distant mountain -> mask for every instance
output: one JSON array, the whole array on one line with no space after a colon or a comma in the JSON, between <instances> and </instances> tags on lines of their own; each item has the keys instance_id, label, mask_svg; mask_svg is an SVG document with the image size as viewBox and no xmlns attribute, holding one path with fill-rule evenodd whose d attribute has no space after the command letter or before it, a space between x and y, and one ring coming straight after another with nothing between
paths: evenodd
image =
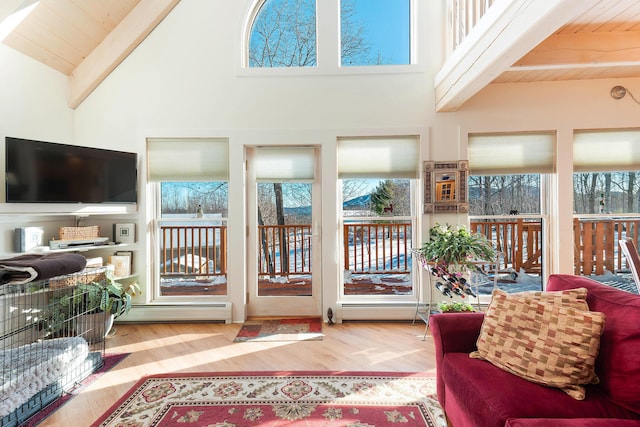
<instances>
[{"instance_id":1,"label":"distant mountain","mask_svg":"<svg viewBox=\"0 0 640 427\"><path fill-rule=\"evenodd\" d=\"M294 215L298 216L311 215L311 206L303 206L301 207L286 207L284 208L286 216L287 215Z\"/></svg>"},{"instance_id":2,"label":"distant mountain","mask_svg":"<svg viewBox=\"0 0 640 427\"><path fill-rule=\"evenodd\" d=\"M364 210L370 208L371 194L368 194L363 196L357 197L344 202L343 205L343 210Z\"/></svg>"}]
</instances>

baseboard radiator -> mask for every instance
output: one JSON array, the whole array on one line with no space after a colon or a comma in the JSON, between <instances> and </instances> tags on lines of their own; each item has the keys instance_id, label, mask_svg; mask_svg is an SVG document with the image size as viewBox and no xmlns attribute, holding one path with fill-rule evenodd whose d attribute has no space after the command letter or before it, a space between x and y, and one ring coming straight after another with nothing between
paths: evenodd
<instances>
[{"instance_id":1,"label":"baseboard radiator","mask_svg":"<svg viewBox=\"0 0 640 427\"><path fill-rule=\"evenodd\" d=\"M416 309L416 304L411 302L403 303L380 304L370 303L360 303L338 302L336 308L336 321L339 322L351 320L413 320Z\"/></svg>"},{"instance_id":2,"label":"baseboard radiator","mask_svg":"<svg viewBox=\"0 0 640 427\"><path fill-rule=\"evenodd\" d=\"M192 305L194 304L184 305L155 304L139 305L133 306L130 312L126 315L122 316L117 319L118 323L164 322L184 322L217 321L228 324L232 323L232 302L221 302L219 303Z\"/></svg>"}]
</instances>

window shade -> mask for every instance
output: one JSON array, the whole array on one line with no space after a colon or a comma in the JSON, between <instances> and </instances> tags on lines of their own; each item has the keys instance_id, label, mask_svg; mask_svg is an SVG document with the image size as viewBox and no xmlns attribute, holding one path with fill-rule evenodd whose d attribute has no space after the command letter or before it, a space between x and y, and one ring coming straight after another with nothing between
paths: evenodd
<instances>
[{"instance_id":1,"label":"window shade","mask_svg":"<svg viewBox=\"0 0 640 427\"><path fill-rule=\"evenodd\" d=\"M407 136L403 137L353 138L339 138L337 147L338 163L338 175L339 179L362 178L406 178L413 179L419 177L419 161L420 157L419 148L419 140L417 136Z\"/></svg>"},{"instance_id":2,"label":"window shade","mask_svg":"<svg viewBox=\"0 0 640 427\"><path fill-rule=\"evenodd\" d=\"M516 134L469 134L468 151L470 174L475 175L499 175L537 173L553 173L554 167L555 133L518 133Z\"/></svg>"},{"instance_id":3,"label":"window shade","mask_svg":"<svg viewBox=\"0 0 640 427\"><path fill-rule=\"evenodd\" d=\"M148 140L147 155L148 177L150 181L228 181L228 139L199 139L155 138Z\"/></svg>"},{"instance_id":4,"label":"window shade","mask_svg":"<svg viewBox=\"0 0 640 427\"><path fill-rule=\"evenodd\" d=\"M254 162L256 174L256 180L263 182L306 182L314 180L315 172L315 149L312 147L257 147L255 150Z\"/></svg>"},{"instance_id":5,"label":"window shade","mask_svg":"<svg viewBox=\"0 0 640 427\"><path fill-rule=\"evenodd\" d=\"M623 171L640 170L640 130L615 130L613 131L577 131L574 136L574 171L579 172L614 171Z\"/></svg>"}]
</instances>

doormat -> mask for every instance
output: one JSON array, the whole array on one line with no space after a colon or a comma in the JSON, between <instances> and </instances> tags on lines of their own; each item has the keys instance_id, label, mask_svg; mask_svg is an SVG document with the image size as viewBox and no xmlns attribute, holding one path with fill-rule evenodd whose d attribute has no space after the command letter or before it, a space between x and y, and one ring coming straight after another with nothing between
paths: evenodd
<instances>
[{"instance_id":1,"label":"doormat","mask_svg":"<svg viewBox=\"0 0 640 427\"><path fill-rule=\"evenodd\" d=\"M153 375L141 379L104 414L91 427L135 426L140 427L175 427L187 425L202 426L320 427L355 426L380 426L447 427L446 419L436 397L436 379L431 375L419 373L359 372L231 372Z\"/></svg>"},{"instance_id":2,"label":"doormat","mask_svg":"<svg viewBox=\"0 0 640 427\"><path fill-rule=\"evenodd\" d=\"M319 318L283 318L281 319L271 319L249 320L245 322L233 342L264 341L297 341L322 340L322 320Z\"/></svg>"}]
</instances>

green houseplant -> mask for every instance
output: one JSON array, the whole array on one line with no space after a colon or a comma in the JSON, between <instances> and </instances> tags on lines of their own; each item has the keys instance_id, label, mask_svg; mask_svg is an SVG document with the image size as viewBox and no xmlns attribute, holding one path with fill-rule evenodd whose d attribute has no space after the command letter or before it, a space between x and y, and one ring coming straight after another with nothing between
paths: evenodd
<instances>
[{"instance_id":1,"label":"green houseplant","mask_svg":"<svg viewBox=\"0 0 640 427\"><path fill-rule=\"evenodd\" d=\"M462 312L474 312L475 310L472 305L466 302L442 302L438 304L438 310L443 313Z\"/></svg>"},{"instance_id":2,"label":"green houseplant","mask_svg":"<svg viewBox=\"0 0 640 427\"><path fill-rule=\"evenodd\" d=\"M83 284L79 284L60 294L52 304L50 330L52 334L58 335L70 332L69 329L73 329L76 335L83 335L88 341L95 342L103 338L109 331L116 318L129 312L132 305L132 297L140 293L140 287L137 282L124 284L117 282L108 275L101 280ZM104 321L104 328L100 325Z\"/></svg>"},{"instance_id":3,"label":"green houseplant","mask_svg":"<svg viewBox=\"0 0 640 427\"><path fill-rule=\"evenodd\" d=\"M497 254L491 243L484 235L477 233L472 233L463 226L459 226L454 228L450 225L441 225L437 224L430 229L430 238L418 251L423 258L425 262L434 263L451 273L464 273L472 270L475 266L474 262L481 260L488 261L494 261Z\"/></svg>"}]
</instances>

